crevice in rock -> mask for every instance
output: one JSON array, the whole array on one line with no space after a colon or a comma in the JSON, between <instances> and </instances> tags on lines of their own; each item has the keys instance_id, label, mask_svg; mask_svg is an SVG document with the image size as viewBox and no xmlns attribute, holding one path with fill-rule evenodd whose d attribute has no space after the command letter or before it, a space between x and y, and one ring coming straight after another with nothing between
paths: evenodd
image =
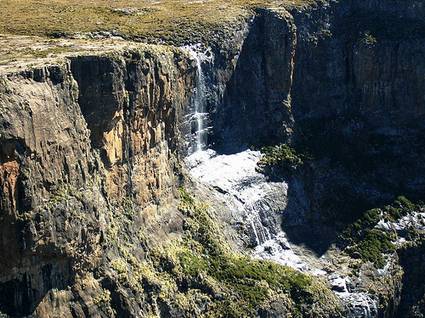
<instances>
[{"instance_id":1,"label":"crevice in rock","mask_svg":"<svg viewBox=\"0 0 425 318\"><path fill-rule=\"evenodd\" d=\"M13 317L20 317L30 315L35 309L44 296L52 289L64 289L71 284L72 280L71 267L70 261L65 258L61 259L55 259L53 258L48 261L41 261L32 265L28 270L23 272L15 278L11 280L3 280L0 284L0 311Z\"/></svg>"}]
</instances>

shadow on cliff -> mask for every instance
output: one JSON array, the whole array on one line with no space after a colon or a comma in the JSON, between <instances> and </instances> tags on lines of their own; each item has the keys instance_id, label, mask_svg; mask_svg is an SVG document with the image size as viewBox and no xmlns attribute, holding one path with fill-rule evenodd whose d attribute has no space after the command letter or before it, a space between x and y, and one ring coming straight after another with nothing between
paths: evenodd
<instances>
[{"instance_id":1,"label":"shadow on cliff","mask_svg":"<svg viewBox=\"0 0 425 318\"><path fill-rule=\"evenodd\" d=\"M291 29L291 22L270 12L260 10L249 27L249 31L243 43L235 69L230 79L226 84L222 102L209 109L214 130L209 137L211 147L219 154L235 154L249 149L257 149L267 145L272 145L289 141L293 120L290 108L290 95L293 67L293 55L295 48L295 31ZM283 211L284 221L281 227L287 232L289 240L308 247L318 254L323 254L335 240L337 235L332 226L325 226L319 222L320 216L315 215L316 219L312 218L310 211L311 205L309 197L308 176L288 177L283 177L276 174L269 174L270 181L285 181L288 185L288 207Z\"/></svg>"},{"instance_id":2,"label":"shadow on cliff","mask_svg":"<svg viewBox=\"0 0 425 318\"><path fill-rule=\"evenodd\" d=\"M423 274L423 270L425 266L425 241L423 241L416 246L401 250L399 253L400 262L404 272L401 293L401 300L395 317L401 318L406 317L420 317L425 311L425 278Z\"/></svg>"},{"instance_id":3,"label":"shadow on cliff","mask_svg":"<svg viewBox=\"0 0 425 318\"><path fill-rule=\"evenodd\" d=\"M71 272L71 267L69 259L63 258L53 257L47 261L33 256L32 262L35 263L28 268L17 278L0 283L0 317L2 312L12 317L25 317L32 314L47 294L52 290L64 290L71 285L73 278Z\"/></svg>"},{"instance_id":4,"label":"shadow on cliff","mask_svg":"<svg viewBox=\"0 0 425 318\"><path fill-rule=\"evenodd\" d=\"M393 202L396 197L403 195L414 201L423 200L425 191L425 168L422 163L425 159L425 143L423 139L425 128L422 123L407 123L403 126L380 128L374 128L365 116L351 114L326 119L328 125L323 125L324 120L299 122L297 128L305 134L294 143L301 149L308 149L314 158L307 161L302 168L291 174L274 173L269 175L270 179L283 178L288 184L288 205L283 213L284 219L282 227L293 243L305 245L320 255L324 253L330 245L341 243L339 237L343 230L362 216L369 209L380 207Z\"/></svg>"},{"instance_id":5,"label":"shadow on cliff","mask_svg":"<svg viewBox=\"0 0 425 318\"><path fill-rule=\"evenodd\" d=\"M326 221L322 216L320 210L314 210L314 200L311 193L312 180L309 180L305 173L287 174L276 173L265 173L270 181L284 181L288 185L287 196L287 204L285 209L281 211L282 217L281 229L285 232L290 243L306 247L318 256L325 254L331 245L338 242L339 232L333 221Z\"/></svg>"},{"instance_id":6,"label":"shadow on cliff","mask_svg":"<svg viewBox=\"0 0 425 318\"><path fill-rule=\"evenodd\" d=\"M213 147L224 155L239 152L249 147L276 143L287 137L285 122L290 126L291 118L289 106L293 53L295 49L295 34L291 28L292 24L284 17L274 12L260 9L250 24L248 33L244 41L234 70L230 79L226 84L222 102L213 104L209 110L213 124L213 130L210 137Z\"/></svg>"}]
</instances>

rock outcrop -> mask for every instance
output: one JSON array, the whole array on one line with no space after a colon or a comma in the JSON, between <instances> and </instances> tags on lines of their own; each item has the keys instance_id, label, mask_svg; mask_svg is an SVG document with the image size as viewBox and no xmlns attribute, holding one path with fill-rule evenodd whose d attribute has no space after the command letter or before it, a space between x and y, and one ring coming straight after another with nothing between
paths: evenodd
<instances>
[{"instance_id":1,"label":"rock outcrop","mask_svg":"<svg viewBox=\"0 0 425 318\"><path fill-rule=\"evenodd\" d=\"M31 314L49 291L66 289L80 279L81 273L93 271L101 262L107 224L112 221L107 212L131 203L142 209L172 197L176 184L174 172L178 166L177 143L179 136L177 128L190 95L193 71L186 57L181 52L159 47L124 52L111 56L93 56L72 58L59 65L3 76L1 84L1 189L1 242L2 260L0 266L0 309L11 316ZM72 297L56 293L52 297Z\"/></svg>"}]
</instances>

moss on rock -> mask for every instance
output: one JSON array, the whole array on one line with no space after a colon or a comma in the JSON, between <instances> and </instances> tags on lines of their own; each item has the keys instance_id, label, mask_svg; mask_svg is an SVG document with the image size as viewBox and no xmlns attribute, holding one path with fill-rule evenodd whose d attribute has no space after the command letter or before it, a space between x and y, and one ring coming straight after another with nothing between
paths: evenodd
<instances>
[{"instance_id":1,"label":"moss on rock","mask_svg":"<svg viewBox=\"0 0 425 318\"><path fill-rule=\"evenodd\" d=\"M265 147L261 149L263 155L258 164L261 170L270 169L277 168L277 169L290 172L295 170L302 166L307 158L304 154L298 153L295 149L290 146L286 144L280 144L278 145Z\"/></svg>"},{"instance_id":2,"label":"moss on rock","mask_svg":"<svg viewBox=\"0 0 425 318\"><path fill-rule=\"evenodd\" d=\"M410 200L403 196L399 196L392 204L387 205L382 208L377 208L366 211L361 218L353 223L343 232L342 237L348 246L347 250L351 255L360 257L363 261L370 261L380 268L385 265L384 254L392 253L397 249L393 243L396 238L394 233L390 231L385 231L375 227L381 220L389 222L395 222L410 213L420 210L420 205L412 203Z\"/></svg>"},{"instance_id":3,"label":"moss on rock","mask_svg":"<svg viewBox=\"0 0 425 318\"><path fill-rule=\"evenodd\" d=\"M185 189L180 189L179 211L185 216L184 232L182 236L148 251L145 259L137 259L126 246L120 246L120 260L113 259L112 268L118 276L121 283L142 294L148 302L160 303L162 309L173 315L177 314L202 317L251 317L274 310L289 317L337 317L340 313L339 302L327 286L322 281L285 266L270 261L256 260L244 255L234 253L231 248L222 238L219 224L211 214L207 205L195 199ZM155 314L155 305L146 314ZM278 307L275 303L280 299Z\"/></svg>"}]
</instances>

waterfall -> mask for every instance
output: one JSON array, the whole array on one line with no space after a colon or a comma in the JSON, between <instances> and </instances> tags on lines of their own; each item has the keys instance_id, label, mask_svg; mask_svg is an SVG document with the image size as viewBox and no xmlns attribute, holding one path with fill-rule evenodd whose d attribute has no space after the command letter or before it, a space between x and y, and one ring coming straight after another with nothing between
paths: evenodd
<instances>
[{"instance_id":1,"label":"waterfall","mask_svg":"<svg viewBox=\"0 0 425 318\"><path fill-rule=\"evenodd\" d=\"M192 130L192 134L189 153L195 153L206 149L207 145L208 130L211 128L207 126L208 118L208 113L206 109L207 97L207 88L205 76L202 67L204 63L211 63L212 59L212 54L208 49L203 51L201 45L184 46L183 48L196 63L196 70L195 85L192 97L191 104L192 112L189 116Z\"/></svg>"},{"instance_id":2,"label":"waterfall","mask_svg":"<svg viewBox=\"0 0 425 318\"><path fill-rule=\"evenodd\" d=\"M245 235L245 240L252 248L252 257L259 259L267 259L306 273L326 279L334 292L342 301L346 310L346 318L378 318L378 303L375 296L367 293L363 289L358 287L362 280L348 276L345 267L341 270L335 269L335 255L318 255L304 246L293 243L285 232L281 225L283 221L287 222L291 215L286 213L289 184L282 180L271 180L255 169L262 154L258 151L248 149L237 153L227 154L218 154L212 148L189 155L186 159L192 177L210 187L211 195L215 196L216 204L222 204L224 209L229 209L229 220L241 235ZM303 200L303 193L299 191L297 200ZM296 212L302 213L303 209Z\"/></svg>"},{"instance_id":3,"label":"waterfall","mask_svg":"<svg viewBox=\"0 0 425 318\"><path fill-rule=\"evenodd\" d=\"M195 134L196 136L195 151L202 151L206 143L206 131L204 127L205 109L205 95L206 91L205 80L204 75L202 69L202 63L199 55L195 55L194 57L196 61L197 70L196 79L196 85L193 97L194 111L194 118L196 122L196 126Z\"/></svg>"},{"instance_id":4,"label":"waterfall","mask_svg":"<svg viewBox=\"0 0 425 318\"><path fill-rule=\"evenodd\" d=\"M260 259L267 259L309 274L322 277L327 280L335 293L342 301L348 318L374 318L378 316L377 302L375 298L356 286L361 280L351 282L349 277L344 269L340 271L334 269L334 256L323 255L319 257L313 252L303 246L293 244L282 226L282 222L298 222L306 210L304 193L298 183L293 184L292 192L296 194L291 199L297 201L295 211L289 214L287 209L289 184L283 180L272 180L257 170L257 165L262 155L260 151L248 149L242 149L234 153L219 153L208 146L209 120L207 102L212 101L213 91L209 89L205 69L211 62L213 56L199 45L183 47L193 62L196 69L194 88L192 94L189 114L185 117L184 126L186 132L191 128L191 133L186 135L188 154L185 161L191 176L200 182L210 187L211 194L215 197L217 204L222 204L224 209L228 210L228 220L242 236L245 242L252 247L252 257Z\"/></svg>"},{"instance_id":5,"label":"waterfall","mask_svg":"<svg viewBox=\"0 0 425 318\"><path fill-rule=\"evenodd\" d=\"M334 256L329 257L325 255L319 257L313 252L302 246L292 243L282 227L282 221L288 222L289 218L294 217L287 212L289 184L283 180L272 180L257 170L257 165L262 155L260 151L242 148L239 152L227 154L218 153L213 149L209 148L208 139L208 119L207 103L209 91L203 67L207 66L211 58L198 47L184 47L196 66L195 87L193 91L189 114L184 122L186 130L190 126L192 131L190 135L186 135L188 154L185 161L191 176L200 182L210 187L211 194L227 211L229 221L241 235L246 243L252 247L252 257L260 259L267 259L309 274L322 277L328 281L336 295L342 300L348 318L374 318L378 316L378 309L376 300L353 283L347 284L350 278L344 270L334 270ZM295 211L297 219L303 214L306 208L302 202L307 202L303 191L299 189L295 185L293 189L296 193L296 197L291 199L301 202Z\"/></svg>"},{"instance_id":6,"label":"waterfall","mask_svg":"<svg viewBox=\"0 0 425 318\"><path fill-rule=\"evenodd\" d=\"M284 210L286 203L286 196L287 184L282 182L269 182L266 177L256 170L257 163L261 156L259 151L246 150L239 153L231 154L217 154L211 149L191 155L186 159L191 175L202 182L211 186L215 189L220 189L217 194L226 205L232 210L235 217L245 227L251 246L257 246L273 238L280 228L280 211Z\"/></svg>"}]
</instances>

